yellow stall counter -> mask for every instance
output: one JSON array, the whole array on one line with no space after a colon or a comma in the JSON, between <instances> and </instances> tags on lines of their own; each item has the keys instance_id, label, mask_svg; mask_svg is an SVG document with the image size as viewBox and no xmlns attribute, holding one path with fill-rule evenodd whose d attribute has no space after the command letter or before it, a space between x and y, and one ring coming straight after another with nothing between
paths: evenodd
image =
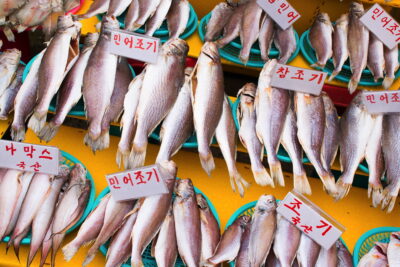
<instances>
[{"instance_id":1,"label":"yellow stall counter","mask_svg":"<svg viewBox=\"0 0 400 267\"><path fill-rule=\"evenodd\" d=\"M231 190L228 174L224 160L220 158L215 158L216 168L209 178L202 169L196 152L182 150L172 159L178 164L178 178L191 178L195 186L201 190L211 201L217 210L223 230L231 215L244 204L257 200L261 194L273 194L276 198L281 199L292 189L293 180L291 173L285 173L286 187L278 187L274 189L269 187L261 187L255 184L249 164L237 163L238 170L246 180L253 183L242 198ZM400 227L400 209L398 202L392 214L387 214L379 209L373 208L367 196L367 190L359 188L352 188L348 196L343 200L336 202L323 191L322 184L319 179L309 178L313 193L309 199L332 216L347 228L343 238L351 251L352 251L357 240L363 233L375 227L388 226L395 226ZM115 158L119 137L110 136L110 147L106 150L93 154L88 147L84 146L83 141L85 130L62 126L56 136L48 145L56 146L74 156L81 161L92 175L95 181L97 196L106 186L105 174L121 171L115 163ZM12 250L6 256L5 251L6 246L3 242L0 246L0 266L25 266L26 259L29 247L25 245L21 247L21 263L19 263ZM76 256L68 263L64 261L60 251L57 256L56 266L81 266L88 248L84 247L80 249ZM159 147L158 145L148 144L146 164L154 163ZM89 266L105 266L105 257L99 252L93 261ZM27 134L26 142L40 144L39 140L30 129ZM64 245L76 235L76 231L66 237ZM38 256L31 266L38 266Z\"/></svg>"}]
</instances>

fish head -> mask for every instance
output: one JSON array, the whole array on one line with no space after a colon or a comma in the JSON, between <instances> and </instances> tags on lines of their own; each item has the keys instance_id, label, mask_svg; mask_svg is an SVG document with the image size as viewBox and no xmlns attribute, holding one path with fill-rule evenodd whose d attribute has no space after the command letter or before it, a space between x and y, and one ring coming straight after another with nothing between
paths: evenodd
<instances>
[{"instance_id":1,"label":"fish head","mask_svg":"<svg viewBox=\"0 0 400 267\"><path fill-rule=\"evenodd\" d=\"M336 22L337 25L343 27L343 26L347 26L348 24L348 18L349 14L347 12L346 14L342 14L338 20Z\"/></svg>"},{"instance_id":2,"label":"fish head","mask_svg":"<svg viewBox=\"0 0 400 267\"><path fill-rule=\"evenodd\" d=\"M104 16L102 20L101 26L101 30L102 32L106 29L112 30L113 29L119 29L119 22L116 18L115 16Z\"/></svg>"},{"instance_id":3,"label":"fish head","mask_svg":"<svg viewBox=\"0 0 400 267\"><path fill-rule=\"evenodd\" d=\"M64 165L59 166L59 167L58 175L56 176L62 177L66 177L68 176L70 172L70 168L68 166L63 164Z\"/></svg>"},{"instance_id":4,"label":"fish head","mask_svg":"<svg viewBox=\"0 0 400 267\"><path fill-rule=\"evenodd\" d=\"M386 258L387 255L388 243L376 242L374 247L372 253L378 257Z\"/></svg>"},{"instance_id":5,"label":"fish head","mask_svg":"<svg viewBox=\"0 0 400 267\"><path fill-rule=\"evenodd\" d=\"M261 212L275 210L277 206L275 197L272 195L262 195L259 199L256 205L256 209Z\"/></svg>"},{"instance_id":6,"label":"fish head","mask_svg":"<svg viewBox=\"0 0 400 267\"><path fill-rule=\"evenodd\" d=\"M57 31L63 31L73 26L74 25L74 21L71 15L62 15L64 16L59 16L57 20Z\"/></svg>"},{"instance_id":7,"label":"fish head","mask_svg":"<svg viewBox=\"0 0 400 267\"><path fill-rule=\"evenodd\" d=\"M249 224L251 220L251 216L247 215L243 215L239 217L238 220L237 220L241 227L243 227L243 228L247 226L248 222Z\"/></svg>"},{"instance_id":8,"label":"fish head","mask_svg":"<svg viewBox=\"0 0 400 267\"><path fill-rule=\"evenodd\" d=\"M262 79L262 77L272 77L272 72L273 72L275 68L278 63L277 59L269 59L264 65L262 70L261 70L259 79Z\"/></svg>"},{"instance_id":9,"label":"fish head","mask_svg":"<svg viewBox=\"0 0 400 267\"><path fill-rule=\"evenodd\" d=\"M86 178L86 170L83 166L82 164L78 163L74 165L74 166L70 173L71 180L70 184L72 185L77 184L85 184L87 179Z\"/></svg>"},{"instance_id":10,"label":"fish head","mask_svg":"<svg viewBox=\"0 0 400 267\"><path fill-rule=\"evenodd\" d=\"M400 232L392 232L391 235L390 239L392 243L393 242L394 242L398 244L400 243Z\"/></svg>"},{"instance_id":11,"label":"fish head","mask_svg":"<svg viewBox=\"0 0 400 267\"><path fill-rule=\"evenodd\" d=\"M324 12L321 12L320 14L319 12L316 18L316 21L327 24L331 25L330 18L328 14Z\"/></svg>"},{"instance_id":12,"label":"fish head","mask_svg":"<svg viewBox=\"0 0 400 267\"><path fill-rule=\"evenodd\" d=\"M203 195L201 194L196 194L196 198L198 207L203 210L204 210L208 209L208 205L207 201Z\"/></svg>"},{"instance_id":13,"label":"fish head","mask_svg":"<svg viewBox=\"0 0 400 267\"><path fill-rule=\"evenodd\" d=\"M364 8L362 3L354 2L353 1L350 5L350 13L356 15L357 17L361 17L364 13Z\"/></svg>"},{"instance_id":14,"label":"fish head","mask_svg":"<svg viewBox=\"0 0 400 267\"><path fill-rule=\"evenodd\" d=\"M189 50L189 47L186 41L182 39L178 38L176 38L171 40L170 40L164 44L162 49L165 51L165 54L168 54L181 56L186 57L187 54Z\"/></svg>"},{"instance_id":15,"label":"fish head","mask_svg":"<svg viewBox=\"0 0 400 267\"><path fill-rule=\"evenodd\" d=\"M213 61L215 62L219 62L220 61L220 57L217 45L213 42L206 42L203 46L201 50L201 53L208 57Z\"/></svg>"},{"instance_id":16,"label":"fish head","mask_svg":"<svg viewBox=\"0 0 400 267\"><path fill-rule=\"evenodd\" d=\"M255 97L256 93L256 85L253 83L247 83L239 90L238 95L239 97L240 95L240 100L242 104L253 104L254 102Z\"/></svg>"},{"instance_id":17,"label":"fish head","mask_svg":"<svg viewBox=\"0 0 400 267\"><path fill-rule=\"evenodd\" d=\"M13 49L8 49L3 52L2 57L3 61L14 65L18 64L20 60L21 56L21 51L15 48L11 48Z\"/></svg>"},{"instance_id":18,"label":"fish head","mask_svg":"<svg viewBox=\"0 0 400 267\"><path fill-rule=\"evenodd\" d=\"M88 33L86 37L85 36L84 45L87 46L94 46L96 43L99 37L99 33L95 32L96 33Z\"/></svg>"},{"instance_id":19,"label":"fish head","mask_svg":"<svg viewBox=\"0 0 400 267\"><path fill-rule=\"evenodd\" d=\"M175 194L179 197L185 199L190 198L195 195L193 184L191 180L192 179L186 178L188 179L181 179L177 181L177 184L175 190Z\"/></svg>"},{"instance_id":20,"label":"fish head","mask_svg":"<svg viewBox=\"0 0 400 267\"><path fill-rule=\"evenodd\" d=\"M184 71L185 72L185 76L187 77L191 76L191 75L193 71L193 67L186 67Z\"/></svg>"}]
</instances>

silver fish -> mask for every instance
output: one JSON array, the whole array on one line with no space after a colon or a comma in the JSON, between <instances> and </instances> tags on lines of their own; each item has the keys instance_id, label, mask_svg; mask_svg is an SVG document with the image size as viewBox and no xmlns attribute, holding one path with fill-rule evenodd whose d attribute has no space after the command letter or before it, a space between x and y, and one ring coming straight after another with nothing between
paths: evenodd
<instances>
[{"instance_id":1,"label":"silver fish","mask_svg":"<svg viewBox=\"0 0 400 267\"><path fill-rule=\"evenodd\" d=\"M297 227L280 215L278 215L277 220L277 226L275 235L274 240L273 249L274 253L278 259L282 267L290 267L293 263L296 258L296 253L300 244L301 232Z\"/></svg>"},{"instance_id":2,"label":"silver fish","mask_svg":"<svg viewBox=\"0 0 400 267\"><path fill-rule=\"evenodd\" d=\"M139 101L142 84L145 70L133 79L129 85L128 91L125 96L124 103L124 112L122 116L120 124L121 124L122 130L120 141L118 145L118 149L116 157L116 161L119 167L121 167L122 161L126 169L129 165L128 161L131 148L131 144L135 135L136 127L135 115Z\"/></svg>"},{"instance_id":3,"label":"silver fish","mask_svg":"<svg viewBox=\"0 0 400 267\"><path fill-rule=\"evenodd\" d=\"M370 33L369 39L368 56L367 61L367 65L369 69L374 77L375 83L376 81L377 83L378 79L383 78L383 74L385 66L384 52L383 43L372 33Z\"/></svg>"},{"instance_id":4,"label":"silver fish","mask_svg":"<svg viewBox=\"0 0 400 267\"><path fill-rule=\"evenodd\" d=\"M5 90L0 97L0 120L7 120L8 116L9 113L13 110L14 106L14 101L19 90L20 90L22 83L22 78L23 72L25 67L23 65L19 65L17 70L16 72L16 76L9 86Z\"/></svg>"},{"instance_id":5,"label":"silver fish","mask_svg":"<svg viewBox=\"0 0 400 267\"><path fill-rule=\"evenodd\" d=\"M228 22L231 16L233 15L235 8L228 3L226 2L219 2L221 3L217 4L211 12L211 16L210 19L207 24L206 29L206 33L204 38L206 42L211 41L213 41L218 38L221 34L225 26Z\"/></svg>"},{"instance_id":6,"label":"silver fish","mask_svg":"<svg viewBox=\"0 0 400 267\"><path fill-rule=\"evenodd\" d=\"M262 195L257 202L252 219L251 230L250 234L249 257L250 266L261 266L265 261L272 245L277 225L276 216L276 210L277 206L275 197L271 195Z\"/></svg>"},{"instance_id":7,"label":"silver fish","mask_svg":"<svg viewBox=\"0 0 400 267\"><path fill-rule=\"evenodd\" d=\"M79 37L81 24L78 22L74 22L71 15L67 15L58 17L57 32L49 44L43 56L38 73L38 86L37 103L28 125L37 135L45 124L48 109L53 96L56 94L60 87L66 72L76 60L79 53Z\"/></svg>"},{"instance_id":8,"label":"silver fish","mask_svg":"<svg viewBox=\"0 0 400 267\"><path fill-rule=\"evenodd\" d=\"M213 137L222 113L224 97L224 89L223 72L218 49L214 43L210 42L206 42L202 47L202 51L198 59L195 74L192 81L192 101L194 118L194 124L196 132L198 144L198 149L201 165L209 176L215 167L215 165L213 157L209 147Z\"/></svg>"},{"instance_id":9,"label":"silver fish","mask_svg":"<svg viewBox=\"0 0 400 267\"><path fill-rule=\"evenodd\" d=\"M400 241L400 232L392 232L390 236L390 241L387 250L387 255L389 266L400 266Z\"/></svg>"},{"instance_id":10,"label":"silver fish","mask_svg":"<svg viewBox=\"0 0 400 267\"><path fill-rule=\"evenodd\" d=\"M359 82L361 78L362 73L366 66L367 62L368 55L369 35L369 31L360 20L361 17L364 13L364 9L362 3L352 2L351 4L349 16L348 35L348 45L350 60L350 64L352 72L353 73L350 81L348 85L349 92L352 93L356 90Z\"/></svg>"},{"instance_id":11,"label":"silver fish","mask_svg":"<svg viewBox=\"0 0 400 267\"><path fill-rule=\"evenodd\" d=\"M156 162L162 162L166 160L170 160L172 156L176 154L184 143L190 136L194 130L192 105L191 100L191 80L190 75L193 69L191 68L185 68L185 82L180 91L176 101L170 112L168 114L162 124L160 134L161 143Z\"/></svg>"},{"instance_id":12,"label":"silver fish","mask_svg":"<svg viewBox=\"0 0 400 267\"><path fill-rule=\"evenodd\" d=\"M314 96L307 94L296 92L295 95L295 108L297 117L298 137L303 149L305 152L308 158L314 167L323 183L324 188L329 195L334 196L336 195L335 179L329 169L325 169L322 162L321 151L323 144L326 120L325 115L324 103L322 96Z\"/></svg>"},{"instance_id":13,"label":"silver fish","mask_svg":"<svg viewBox=\"0 0 400 267\"><path fill-rule=\"evenodd\" d=\"M13 48L15 49L8 49L1 54L0 57L0 96L2 95L9 86L16 76L16 72L19 65L20 64L21 52L20 50Z\"/></svg>"},{"instance_id":14,"label":"silver fish","mask_svg":"<svg viewBox=\"0 0 400 267\"><path fill-rule=\"evenodd\" d=\"M243 12L246 7L246 4L241 4L235 8L232 15L230 17L224 28L223 34L222 38L218 39L216 43L219 48L223 47L232 41L237 37L240 35L240 31L241 23L243 15Z\"/></svg>"},{"instance_id":15,"label":"silver fish","mask_svg":"<svg viewBox=\"0 0 400 267\"><path fill-rule=\"evenodd\" d=\"M332 47L333 49L333 59L334 69L328 81L330 81L339 74L341 70L349 55L347 43L348 39L348 27L349 19L348 14L343 14L336 22L334 26Z\"/></svg>"},{"instance_id":16,"label":"silver fish","mask_svg":"<svg viewBox=\"0 0 400 267\"><path fill-rule=\"evenodd\" d=\"M383 87L387 90L390 88L394 81L395 74L396 72L399 68L399 60L398 62L399 54L399 50L397 45L392 49L388 49L385 45L384 48L385 70L385 77L383 83Z\"/></svg>"},{"instance_id":17,"label":"silver fish","mask_svg":"<svg viewBox=\"0 0 400 267\"><path fill-rule=\"evenodd\" d=\"M155 13L161 1L162 0L138 0L138 4L139 8L137 17L135 21L133 21L132 25L126 25L126 29L132 31L134 31L138 29L143 26L148 19L149 18Z\"/></svg>"},{"instance_id":18,"label":"silver fish","mask_svg":"<svg viewBox=\"0 0 400 267\"><path fill-rule=\"evenodd\" d=\"M147 139L150 134L165 117L172 107L178 95L180 89L184 81L184 72L185 60L188 50L188 46L185 40L179 39L175 39L169 41L163 45L161 53L160 52L157 63L147 65L143 81L142 87L147 89L141 91L140 100L135 117L137 123L137 127L133 143L129 161L129 166L133 168L144 165L148 140ZM159 73L155 78L154 73Z\"/></svg>"},{"instance_id":19,"label":"silver fish","mask_svg":"<svg viewBox=\"0 0 400 267\"><path fill-rule=\"evenodd\" d=\"M264 155L263 146L257 137L256 128L256 113L254 100L256 92L256 85L252 83L247 83L240 89L238 93L238 98L240 95L240 103L238 107L237 113L237 117L239 120L240 129L239 130L239 137L241 142L248 152L250 159L252 172L256 183L262 186L270 185L270 186L274 187L274 182L265 168L262 163L263 153Z\"/></svg>"},{"instance_id":20,"label":"silver fish","mask_svg":"<svg viewBox=\"0 0 400 267\"><path fill-rule=\"evenodd\" d=\"M91 5L86 13L78 16L79 19L84 19L88 18L107 12L108 9L110 4L110 0L95 0Z\"/></svg>"},{"instance_id":21,"label":"silver fish","mask_svg":"<svg viewBox=\"0 0 400 267\"><path fill-rule=\"evenodd\" d=\"M341 239L337 240L335 244L337 248L337 251L338 263L337 267L353 267L353 258L351 254L341 240L339 240Z\"/></svg>"},{"instance_id":22,"label":"silver fish","mask_svg":"<svg viewBox=\"0 0 400 267\"><path fill-rule=\"evenodd\" d=\"M269 54L274 38L275 31L274 28L274 21L269 16L265 14L264 19L261 26L258 39L259 39L259 44L261 52L261 58L265 61L269 60Z\"/></svg>"},{"instance_id":23,"label":"silver fish","mask_svg":"<svg viewBox=\"0 0 400 267\"><path fill-rule=\"evenodd\" d=\"M340 132L339 121L337 111L331 99L327 93L322 92L322 97L324 105L325 113L325 122L324 139L321 151L322 162L325 169L328 170L330 169L336 157L338 149L340 136Z\"/></svg>"},{"instance_id":24,"label":"silver fish","mask_svg":"<svg viewBox=\"0 0 400 267\"><path fill-rule=\"evenodd\" d=\"M318 258L316 263L316 267L337 267L338 260L337 255L337 249L336 244L333 244L329 250L328 248L328 250L321 247Z\"/></svg>"},{"instance_id":25,"label":"silver fish","mask_svg":"<svg viewBox=\"0 0 400 267\"><path fill-rule=\"evenodd\" d=\"M27 3L15 12L10 15L9 19L12 24L15 25L14 27L19 33L24 31L29 27L36 27L42 23L52 12L52 0L30 0L26 2Z\"/></svg>"},{"instance_id":26,"label":"silver fish","mask_svg":"<svg viewBox=\"0 0 400 267\"><path fill-rule=\"evenodd\" d=\"M286 90L271 87L271 80L273 73L272 73L277 63L276 59L272 59L265 64L260 74L258 82L258 86L255 100L255 104L257 116L256 131L258 137L265 147L267 152L268 163L270 168L270 173L275 185L284 186L284 179L280 161L277 156L277 151L280 143L283 130L285 124L285 120L290 100L289 92Z\"/></svg>"},{"instance_id":27,"label":"silver fish","mask_svg":"<svg viewBox=\"0 0 400 267\"><path fill-rule=\"evenodd\" d=\"M129 0L110 0L106 16L112 16L117 17L121 15L128 7L131 3L133 1Z\"/></svg>"},{"instance_id":28,"label":"silver fish","mask_svg":"<svg viewBox=\"0 0 400 267\"><path fill-rule=\"evenodd\" d=\"M146 30L145 34L149 36L153 36L154 32L161 26L163 22L166 17L171 5L172 1L173 0L159 0L161 1L156 11L153 15L146 23Z\"/></svg>"},{"instance_id":29,"label":"silver fish","mask_svg":"<svg viewBox=\"0 0 400 267\"><path fill-rule=\"evenodd\" d=\"M172 201L172 194L175 183L177 168L176 164L172 161L162 163L160 171L170 193L146 197L143 201L142 205L138 213L136 221L132 229L131 236L132 240L131 263L131 267L138 267L143 266L141 254L153 239L158 232L167 214Z\"/></svg>"},{"instance_id":30,"label":"silver fish","mask_svg":"<svg viewBox=\"0 0 400 267\"><path fill-rule=\"evenodd\" d=\"M327 62L332 56L333 52L332 51L332 38L333 28L328 13L319 13L316 17L314 22L310 29L309 36L311 44L316 53L317 62L312 65L312 67L318 67L322 69L324 68Z\"/></svg>"},{"instance_id":31,"label":"silver fish","mask_svg":"<svg viewBox=\"0 0 400 267\"><path fill-rule=\"evenodd\" d=\"M127 12L124 23L126 23L125 24L124 28L127 29L133 26L133 24L136 20L139 14L139 0L132 0Z\"/></svg>"},{"instance_id":32,"label":"silver fish","mask_svg":"<svg viewBox=\"0 0 400 267\"><path fill-rule=\"evenodd\" d=\"M399 131L397 129L400 122L400 115L393 113L384 116L383 121L383 125L382 146L386 168L386 174L389 184L385 188L383 192L382 208L384 209L387 208L387 212L391 212L393 210L400 188L400 180L398 174L400 170L400 163L398 158L400 151L399 141L400 139Z\"/></svg>"},{"instance_id":33,"label":"silver fish","mask_svg":"<svg viewBox=\"0 0 400 267\"><path fill-rule=\"evenodd\" d=\"M71 260L81 246L91 242L95 240L99 234L103 225L107 205L110 198L112 194L108 194L102 198L98 206L90 213L81 226L75 238L61 249L64 255L64 259L67 261Z\"/></svg>"},{"instance_id":34,"label":"silver fish","mask_svg":"<svg viewBox=\"0 0 400 267\"><path fill-rule=\"evenodd\" d=\"M175 222L172 205L171 205L167 215L161 227L157 238L157 242L155 246L154 256L159 267L170 267L175 266L175 264L178 254L177 241L176 237Z\"/></svg>"},{"instance_id":35,"label":"silver fish","mask_svg":"<svg viewBox=\"0 0 400 267\"><path fill-rule=\"evenodd\" d=\"M376 242L374 247L366 254L361 258L357 266L360 267L385 267L389 266L387 256L388 243L384 243Z\"/></svg>"},{"instance_id":36,"label":"silver fish","mask_svg":"<svg viewBox=\"0 0 400 267\"><path fill-rule=\"evenodd\" d=\"M110 32L105 28L114 29L119 29L119 22L113 17L103 16L102 29L98 40L89 59L85 70L82 89L86 112L86 116L89 124L87 133L84 138L85 144L91 147L92 151L95 151L102 147L102 139L100 139L101 131L101 123L105 113L110 103L111 96L114 89L118 57L108 51L109 41L111 37Z\"/></svg>"},{"instance_id":37,"label":"silver fish","mask_svg":"<svg viewBox=\"0 0 400 267\"><path fill-rule=\"evenodd\" d=\"M188 22L189 21L190 11L190 5L188 0L172 0L171 6L168 12L167 17L167 21L170 39L178 38L185 30Z\"/></svg>"},{"instance_id":38,"label":"silver fish","mask_svg":"<svg viewBox=\"0 0 400 267\"><path fill-rule=\"evenodd\" d=\"M239 56L240 60L246 65L249 59L250 54L250 50L253 44L257 41L262 23L262 15L263 11L256 1L250 1L245 7L243 11L243 16L241 22L240 32L240 36L242 47Z\"/></svg>"},{"instance_id":39,"label":"silver fish","mask_svg":"<svg viewBox=\"0 0 400 267\"><path fill-rule=\"evenodd\" d=\"M250 222L251 218L247 215L244 215L237 218L224 232L212 257L208 259L208 262L213 265L219 264L225 261L229 262L234 260L237 256L239 252L241 245L242 237L246 227L249 227Z\"/></svg>"},{"instance_id":40,"label":"silver fish","mask_svg":"<svg viewBox=\"0 0 400 267\"><path fill-rule=\"evenodd\" d=\"M244 179L238 171L236 165L236 144L237 136L235 123L233 117L227 94L225 97L223 104L223 109L220 120L217 126L215 136L219 145L219 147L225 160L229 173L231 186L234 192L236 192L236 187L242 198L244 195L244 190L249 187L249 183Z\"/></svg>"},{"instance_id":41,"label":"silver fish","mask_svg":"<svg viewBox=\"0 0 400 267\"><path fill-rule=\"evenodd\" d=\"M249 266L249 259L248 255L250 238L251 224L251 222L248 222L245 226L244 232L242 234L240 242L240 247L239 251L235 260L235 266L238 267L245 267Z\"/></svg>"},{"instance_id":42,"label":"silver fish","mask_svg":"<svg viewBox=\"0 0 400 267\"><path fill-rule=\"evenodd\" d=\"M179 254L187 267L200 266L200 262L202 253L202 244L201 225L200 212L197 203L193 185L191 179L182 179L184 180L179 180L175 190L176 197L173 203L173 210L175 222L176 236ZM182 231L178 229L186 229Z\"/></svg>"},{"instance_id":43,"label":"silver fish","mask_svg":"<svg viewBox=\"0 0 400 267\"><path fill-rule=\"evenodd\" d=\"M315 267L317 262L321 247L309 237L305 234L302 234L301 237L299 247L297 251L297 259L299 266L304 267Z\"/></svg>"},{"instance_id":44,"label":"silver fish","mask_svg":"<svg viewBox=\"0 0 400 267\"><path fill-rule=\"evenodd\" d=\"M286 64L291 57L295 51L297 46L293 27L291 26L286 29L287 30L282 30L279 26L275 26L275 28L274 43L279 52L279 58L278 62L282 64Z\"/></svg>"},{"instance_id":45,"label":"silver fish","mask_svg":"<svg viewBox=\"0 0 400 267\"><path fill-rule=\"evenodd\" d=\"M340 161L342 172L342 174L337 183L338 194L337 199L341 199L347 195L351 187L354 177L354 176L359 164L364 157L367 144L372 132L375 122L375 117L369 114L365 106L362 102L361 93L354 98L341 118L340 121L341 136L339 145L340 151Z\"/></svg>"},{"instance_id":46,"label":"silver fish","mask_svg":"<svg viewBox=\"0 0 400 267\"><path fill-rule=\"evenodd\" d=\"M42 129L39 134L39 138L48 142L53 138L64 121L68 113L72 108L78 102L82 95L82 86L84 77L84 73L89 59L93 49L97 41L98 37L98 33L89 33L85 40L85 44L76 62L64 79L57 97L57 108L56 113L49 123L45 125Z\"/></svg>"}]
</instances>

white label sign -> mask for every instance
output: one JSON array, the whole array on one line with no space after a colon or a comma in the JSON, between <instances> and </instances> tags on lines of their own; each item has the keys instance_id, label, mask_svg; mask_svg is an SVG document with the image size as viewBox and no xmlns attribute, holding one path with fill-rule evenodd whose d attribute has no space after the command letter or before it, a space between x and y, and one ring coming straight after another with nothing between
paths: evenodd
<instances>
[{"instance_id":1,"label":"white label sign","mask_svg":"<svg viewBox=\"0 0 400 267\"><path fill-rule=\"evenodd\" d=\"M340 224L327 214L298 192L293 191L288 193L283 201L278 204L277 212L280 214L324 248L329 249L342 234L345 230L345 227Z\"/></svg>"},{"instance_id":2,"label":"white label sign","mask_svg":"<svg viewBox=\"0 0 400 267\"><path fill-rule=\"evenodd\" d=\"M257 0L258 5L281 27L284 30L291 26L292 24L300 18L300 14L285 0Z\"/></svg>"},{"instance_id":3,"label":"white label sign","mask_svg":"<svg viewBox=\"0 0 400 267\"><path fill-rule=\"evenodd\" d=\"M113 198L117 201L121 201L140 198L155 195L168 193L167 187L161 175L157 164L152 165L130 170L122 172L107 175L106 178Z\"/></svg>"},{"instance_id":4,"label":"white label sign","mask_svg":"<svg viewBox=\"0 0 400 267\"><path fill-rule=\"evenodd\" d=\"M158 55L160 48L160 39L126 31L120 30L111 30L111 38L109 47L109 51L114 54L134 59L145 62L152 63L156 63Z\"/></svg>"},{"instance_id":5,"label":"white label sign","mask_svg":"<svg viewBox=\"0 0 400 267\"><path fill-rule=\"evenodd\" d=\"M292 66L279 64L275 68L271 83L273 87L281 88L289 90L312 94L315 95L320 95L325 80L327 76L327 73L313 70L300 68Z\"/></svg>"},{"instance_id":6,"label":"white label sign","mask_svg":"<svg viewBox=\"0 0 400 267\"><path fill-rule=\"evenodd\" d=\"M400 112L400 91L364 91L362 97L363 101L367 108L369 113L373 114L386 113L391 113Z\"/></svg>"},{"instance_id":7,"label":"white label sign","mask_svg":"<svg viewBox=\"0 0 400 267\"><path fill-rule=\"evenodd\" d=\"M15 169L25 171L45 173L57 175L59 171L59 167L60 153L57 147L38 145L4 140L0 140L0 167L5 168Z\"/></svg>"},{"instance_id":8,"label":"white label sign","mask_svg":"<svg viewBox=\"0 0 400 267\"><path fill-rule=\"evenodd\" d=\"M363 24L373 33L390 49L394 48L400 41L400 27L399 23L390 16L379 4L376 4L370 8L360 19Z\"/></svg>"}]
</instances>

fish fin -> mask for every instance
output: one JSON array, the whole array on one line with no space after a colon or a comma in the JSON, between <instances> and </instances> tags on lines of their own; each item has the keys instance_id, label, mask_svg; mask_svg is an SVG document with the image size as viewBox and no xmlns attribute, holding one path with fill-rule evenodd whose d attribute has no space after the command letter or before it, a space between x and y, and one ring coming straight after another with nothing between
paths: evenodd
<instances>
[{"instance_id":1,"label":"fish fin","mask_svg":"<svg viewBox=\"0 0 400 267\"><path fill-rule=\"evenodd\" d=\"M255 180L258 185L263 186L270 186L274 188L275 187L273 179L271 177L265 168L264 168L256 170L257 169L253 169L253 175Z\"/></svg>"},{"instance_id":2,"label":"fish fin","mask_svg":"<svg viewBox=\"0 0 400 267\"><path fill-rule=\"evenodd\" d=\"M388 90L390 88L394 81L394 78L389 77L385 77L382 84L385 89Z\"/></svg>"},{"instance_id":3,"label":"fish fin","mask_svg":"<svg viewBox=\"0 0 400 267\"><path fill-rule=\"evenodd\" d=\"M396 202L397 195L396 193L396 196L392 196L389 191L388 188L383 189L382 198L381 206L382 210L388 209L385 211L388 213L390 213L393 209Z\"/></svg>"},{"instance_id":4,"label":"fish fin","mask_svg":"<svg viewBox=\"0 0 400 267\"><path fill-rule=\"evenodd\" d=\"M328 81L332 81L339 73L341 71L334 70L330 76L328 80Z\"/></svg>"},{"instance_id":5,"label":"fish fin","mask_svg":"<svg viewBox=\"0 0 400 267\"><path fill-rule=\"evenodd\" d=\"M77 253L78 249L78 247L71 242L62 248L62 252L64 256L64 260L68 262L72 259L73 256Z\"/></svg>"},{"instance_id":6,"label":"fish fin","mask_svg":"<svg viewBox=\"0 0 400 267\"><path fill-rule=\"evenodd\" d=\"M294 187L298 192L302 194L306 194L311 195L312 191L306 174L305 172L301 174L294 174L293 178L294 180Z\"/></svg>"},{"instance_id":7,"label":"fish fin","mask_svg":"<svg viewBox=\"0 0 400 267\"><path fill-rule=\"evenodd\" d=\"M236 166L233 171L232 171L230 175L231 183L231 187L232 185L232 181L236 186L241 197L243 197L245 189L249 187L250 185L240 174L236 168ZM235 188L233 185L233 190L235 193Z\"/></svg>"},{"instance_id":8,"label":"fish fin","mask_svg":"<svg viewBox=\"0 0 400 267\"><path fill-rule=\"evenodd\" d=\"M133 142L131 153L130 151L128 167L131 168L135 168L144 166L146 154L147 143L144 145L140 147L134 144Z\"/></svg>"},{"instance_id":9,"label":"fish fin","mask_svg":"<svg viewBox=\"0 0 400 267\"><path fill-rule=\"evenodd\" d=\"M348 89L351 95L352 94L353 94L357 88L359 81L353 79L353 78L349 81L348 85Z\"/></svg>"},{"instance_id":10,"label":"fish fin","mask_svg":"<svg viewBox=\"0 0 400 267\"><path fill-rule=\"evenodd\" d=\"M284 187L285 185L284 177L283 174L281 164L279 161L275 163L269 163L270 171L270 173L275 185L278 185Z\"/></svg>"},{"instance_id":11,"label":"fish fin","mask_svg":"<svg viewBox=\"0 0 400 267\"><path fill-rule=\"evenodd\" d=\"M43 116L35 112L30 119L28 123L28 127L38 135L44 126L45 124L47 115L46 114Z\"/></svg>"},{"instance_id":12,"label":"fish fin","mask_svg":"<svg viewBox=\"0 0 400 267\"><path fill-rule=\"evenodd\" d=\"M215 165L212 153L210 151L207 155L203 155L199 153L200 160L202 168L203 168L208 175L209 176L211 175L211 171L215 169Z\"/></svg>"},{"instance_id":13,"label":"fish fin","mask_svg":"<svg viewBox=\"0 0 400 267\"><path fill-rule=\"evenodd\" d=\"M3 29L3 32L9 42L15 42L15 36L10 27L9 26L5 26Z\"/></svg>"},{"instance_id":14,"label":"fish fin","mask_svg":"<svg viewBox=\"0 0 400 267\"><path fill-rule=\"evenodd\" d=\"M44 126L40 131L38 135L38 137L48 143L51 139L52 140L58 131L59 130L59 126L54 124L53 122L50 122Z\"/></svg>"},{"instance_id":15,"label":"fish fin","mask_svg":"<svg viewBox=\"0 0 400 267\"><path fill-rule=\"evenodd\" d=\"M369 182L368 191L368 197L371 198L372 196L372 203L373 207L377 207L381 204L383 197L383 189L382 185L374 185L370 183Z\"/></svg>"},{"instance_id":16,"label":"fish fin","mask_svg":"<svg viewBox=\"0 0 400 267\"><path fill-rule=\"evenodd\" d=\"M337 194L335 199L338 200L342 199L348 194L350 189L352 185L347 183L344 183L343 181L343 177L340 177L336 183Z\"/></svg>"},{"instance_id":17,"label":"fish fin","mask_svg":"<svg viewBox=\"0 0 400 267\"><path fill-rule=\"evenodd\" d=\"M96 254L98 249L96 248L98 247L97 245L95 249L93 246L89 249L89 250L85 259L84 258L84 263L83 261L82 266L87 266L94 258Z\"/></svg>"}]
</instances>

